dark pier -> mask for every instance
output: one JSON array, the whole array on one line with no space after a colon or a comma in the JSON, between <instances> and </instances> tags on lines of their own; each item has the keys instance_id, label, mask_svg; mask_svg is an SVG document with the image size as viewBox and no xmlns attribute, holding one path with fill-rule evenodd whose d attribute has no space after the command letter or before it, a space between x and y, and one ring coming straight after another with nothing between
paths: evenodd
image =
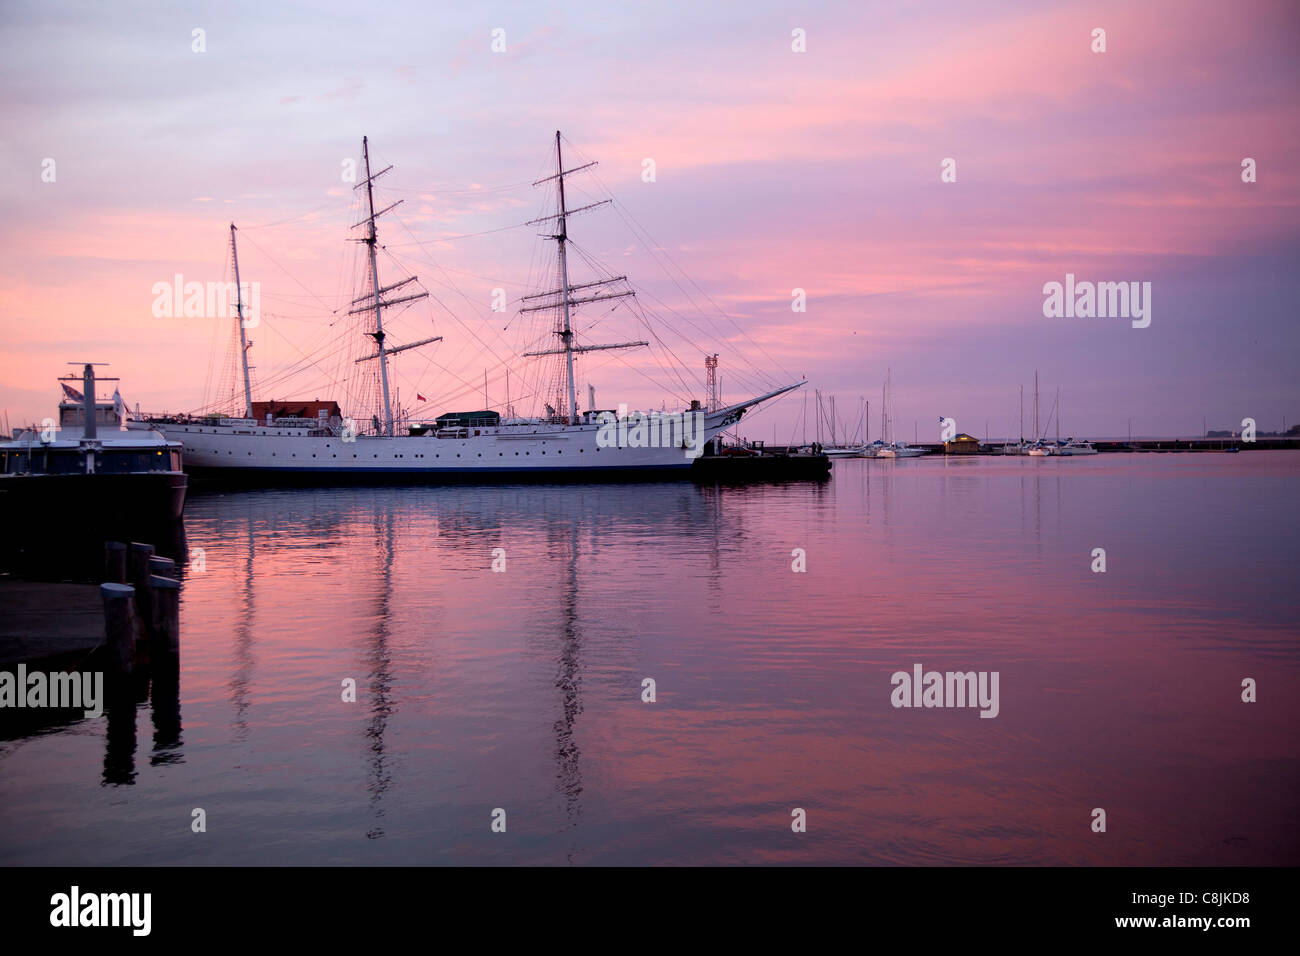
<instances>
[{"instance_id":1,"label":"dark pier","mask_svg":"<svg viewBox=\"0 0 1300 956\"><path fill-rule=\"evenodd\" d=\"M831 468L830 459L824 454L816 454L785 448L770 450L760 442L739 446L726 446L713 453L707 453L696 459L691 468L691 477L695 482L729 484L807 480L818 481L828 479Z\"/></svg>"}]
</instances>

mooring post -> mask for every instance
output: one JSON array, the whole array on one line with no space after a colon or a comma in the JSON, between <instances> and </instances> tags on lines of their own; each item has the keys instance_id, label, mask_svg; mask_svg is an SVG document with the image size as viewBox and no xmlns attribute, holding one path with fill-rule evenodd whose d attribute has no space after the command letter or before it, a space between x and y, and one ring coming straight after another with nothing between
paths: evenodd
<instances>
[{"instance_id":1,"label":"mooring post","mask_svg":"<svg viewBox=\"0 0 1300 956\"><path fill-rule=\"evenodd\" d=\"M136 659L135 650L136 631L137 627L134 602L135 588L130 585L109 582L101 584L101 595L104 607L106 643L109 650L108 660L111 676L115 678L126 677L133 673Z\"/></svg>"},{"instance_id":2,"label":"mooring post","mask_svg":"<svg viewBox=\"0 0 1300 956\"><path fill-rule=\"evenodd\" d=\"M179 651L179 583L175 578L152 574L149 579L152 613L149 630L149 639L153 658L157 660L167 656L177 655Z\"/></svg>"},{"instance_id":3,"label":"mooring post","mask_svg":"<svg viewBox=\"0 0 1300 956\"><path fill-rule=\"evenodd\" d=\"M173 559L154 555L148 560L148 567L150 575L154 575L166 577L175 577L175 562Z\"/></svg>"},{"instance_id":4,"label":"mooring post","mask_svg":"<svg viewBox=\"0 0 1300 956\"><path fill-rule=\"evenodd\" d=\"M153 545L136 542L132 542L130 546L130 580L132 584L138 587L142 586L146 583L149 573L149 560L155 555L155 549Z\"/></svg>"},{"instance_id":5,"label":"mooring post","mask_svg":"<svg viewBox=\"0 0 1300 956\"><path fill-rule=\"evenodd\" d=\"M128 580L135 588L137 640L144 644L147 638L146 629L151 618L150 595L148 580L150 574L149 563L155 552L154 545L136 542L132 542L130 548Z\"/></svg>"},{"instance_id":6,"label":"mooring post","mask_svg":"<svg viewBox=\"0 0 1300 956\"><path fill-rule=\"evenodd\" d=\"M124 584L126 580L127 560L127 549L125 543L114 541L105 542L104 569L104 581L112 583Z\"/></svg>"}]
</instances>

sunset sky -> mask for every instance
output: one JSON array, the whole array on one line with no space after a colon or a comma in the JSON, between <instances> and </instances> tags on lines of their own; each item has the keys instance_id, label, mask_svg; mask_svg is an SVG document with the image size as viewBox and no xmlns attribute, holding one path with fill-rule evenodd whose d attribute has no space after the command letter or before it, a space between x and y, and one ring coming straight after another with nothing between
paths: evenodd
<instances>
[{"instance_id":1,"label":"sunset sky","mask_svg":"<svg viewBox=\"0 0 1300 956\"><path fill-rule=\"evenodd\" d=\"M509 353L546 344L516 312L519 297L546 288L536 266L546 244L525 221L546 214L548 193L530 182L552 172L554 131L564 131L567 167L597 160L596 173L575 175L569 205L616 200L569 223L580 249L634 283L641 305L678 329L646 351L592 355L579 361L580 406L591 381L600 407L677 405L684 397L704 397L703 355L720 353L723 399L804 377L855 418L859 395L870 399L876 438L882 381L893 368L897 437L936 440L939 415L982 438L1016 431L1018 387L1039 374L1046 408L1061 388L1062 434L1089 436L1177 434L1236 427L1249 415L1266 431L1300 422L1296 297L1300 287L1300 9L1293 2L940 3L340 4L214 3L179 5L8 2L0 12L0 69L7 134L3 139L0 404L14 426L52 414L67 361L107 361L128 402L151 411L196 409L209 399L231 330L228 320L153 316L156 282L226 280L230 222L239 226L241 275L261 285L262 326L252 330L256 398L336 398L326 373L345 363L316 350L346 332L332 313L354 297L356 197L340 172L368 134L376 167L395 166L378 184L376 203L405 202L380 222L385 282L416 272L433 297L393 317L396 340L442 335L445 341L394 361L404 404L430 398L421 414L482 407L485 370L491 406L504 404L503 360L510 359L515 403L526 413L533 363ZM1081 280L1151 282L1152 325L1142 330L1119 318L1044 318L1043 286L1070 273ZM798 392L743 423L749 438L800 437ZM580 341L597 343L643 336L627 309L581 313ZM320 361L291 380L273 376L307 353ZM509 312L491 312L492 289L506 289ZM661 367L675 357L691 393ZM956 182L940 182L941 162L955 159ZM806 313L790 309L794 288L806 290ZM1244 158L1256 160L1257 182L1242 182ZM1106 52L1093 53L1093 29L1105 29ZM794 30L806 31L806 53L791 50ZM643 182L643 160L654 160L655 181Z\"/></svg>"}]
</instances>

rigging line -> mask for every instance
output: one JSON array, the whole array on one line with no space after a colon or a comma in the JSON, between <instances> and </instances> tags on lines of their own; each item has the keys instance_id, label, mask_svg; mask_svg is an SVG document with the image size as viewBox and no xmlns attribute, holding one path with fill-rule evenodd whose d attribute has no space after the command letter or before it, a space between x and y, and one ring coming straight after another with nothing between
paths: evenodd
<instances>
[{"instance_id":1,"label":"rigging line","mask_svg":"<svg viewBox=\"0 0 1300 956\"><path fill-rule=\"evenodd\" d=\"M613 205L620 216L631 229L635 223L634 232L638 230L653 258L656 254L656 248L705 299L722 317L726 319L769 361L786 376L790 378L790 373L770 355L729 315L723 310L716 303L653 237L621 201L614 199ZM593 177L609 195L613 196L598 175L593 171ZM691 298L667 269L663 269L682 292Z\"/></svg>"},{"instance_id":2,"label":"rigging line","mask_svg":"<svg viewBox=\"0 0 1300 956\"><path fill-rule=\"evenodd\" d=\"M314 366L326 376L332 387L338 387L337 377L329 374L319 363L334 355L341 347L338 343L328 340L320 344L313 353L304 352L298 345L286 337L273 324L267 323L266 328L272 331L298 352L301 357L288 367L278 370L262 382L263 388L278 385L307 370L307 366ZM331 348L335 349L322 355L317 354Z\"/></svg>"},{"instance_id":3,"label":"rigging line","mask_svg":"<svg viewBox=\"0 0 1300 956\"><path fill-rule=\"evenodd\" d=\"M657 244L648 233L640 234L625 217L624 222L629 228L645 246L652 259L670 280L695 311L700 314L701 318L705 318L705 311L696 304L693 296L678 280L676 275L661 261L660 256L670 261L681 275L693 284L693 280L670 258L665 250L655 248ZM688 321L685 315L658 297L654 296L664 306L684 321ZM709 337L716 336L723 341L731 341L730 337L715 326ZM748 335L737 325L737 330L748 339ZM691 325L703 334L703 330L692 322ZM616 211L622 216L622 210L616 207ZM719 313L728 318L725 314L718 309ZM711 303L717 309L716 303ZM708 320L712 326L712 320ZM735 322L731 320L734 327Z\"/></svg>"},{"instance_id":4,"label":"rigging line","mask_svg":"<svg viewBox=\"0 0 1300 956\"><path fill-rule=\"evenodd\" d=\"M326 209L337 208L337 201L331 201L292 217L272 222L250 225L238 225L239 231L266 229L298 221Z\"/></svg>"},{"instance_id":5,"label":"rigging line","mask_svg":"<svg viewBox=\"0 0 1300 956\"><path fill-rule=\"evenodd\" d=\"M208 365L202 398L205 405L209 400L212 389L212 378L214 373L215 355L215 343L217 339L217 331L222 323L214 323L208 353ZM222 281L224 286L231 266L230 265L229 247L227 243L223 242L223 266Z\"/></svg>"},{"instance_id":6,"label":"rigging line","mask_svg":"<svg viewBox=\"0 0 1300 956\"><path fill-rule=\"evenodd\" d=\"M499 227L479 232L450 235L440 235L435 237L430 241L456 241L464 239L480 237L510 230L525 227L526 223L519 223L510 225ZM411 244L392 244L397 248L403 248ZM423 245L417 241L416 245Z\"/></svg>"},{"instance_id":7,"label":"rigging line","mask_svg":"<svg viewBox=\"0 0 1300 956\"><path fill-rule=\"evenodd\" d=\"M720 330L716 329L710 331L703 328L690 318L649 290L641 290L647 298L652 299L682 322L694 329L705 339L712 339L716 337L723 343L735 346L735 340L724 334L720 335ZM770 376L754 369L754 379L765 388L771 387L775 382ZM671 323L656 315L642 304L643 310L650 316L671 329ZM745 380L749 380L749 376L741 370L733 369L733 374L739 371Z\"/></svg>"},{"instance_id":8,"label":"rigging line","mask_svg":"<svg viewBox=\"0 0 1300 956\"><path fill-rule=\"evenodd\" d=\"M250 238L248 242L254 246L259 252L279 268L292 280L296 283L315 299L332 314L337 311L337 308L330 308L329 304L322 298L290 273L284 266L257 243Z\"/></svg>"},{"instance_id":9,"label":"rigging line","mask_svg":"<svg viewBox=\"0 0 1300 956\"><path fill-rule=\"evenodd\" d=\"M430 292L430 296L444 309L451 318L465 329L477 341L500 363L507 364L490 344L484 341L475 329L470 326L454 312L437 296ZM451 290L462 298L472 311L477 311L472 301L455 284L447 275L447 283ZM396 221L419 243L418 238L404 221L395 216ZM445 273L441 266L436 260L430 257L430 264L439 271ZM385 250L386 254L397 264L405 267L395 255ZM417 283L423 287L423 282ZM501 344L508 346L509 342Z\"/></svg>"},{"instance_id":10,"label":"rigging line","mask_svg":"<svg viewBox=\"0 0 1300 956\"><path fill-rule=\"evenodd\" d=\"M638 303L634 301L634 305L630 306L629 310L655 339L658 344L670 355L676 364L676 368L661 366L676 377L688 396L692 393L692 387L682 378L678 369L686 367L681 358L652 326L650 314ZM587 262L591 269L596 272L608 272L605 266L575 243L571 243L583 261ZM686 317L679 315L682 320L693 327L706 338L710 337L697 325ZM680 336L680 332L660 320L669 330ZM682 336L693 348L699 345ZM606 313L606 317L613 312L612 308ZM701 384L696 381L693 386L697 387ZM593 322L588 328L595 327Z\"/></svg>"},{"instance_id":11,"label":"rigging line","mask_svg":"<svg viewBox=\"0 0 1300 956\"><path fill-rule=\"evenodd\" d=\"M439 196L464 195L477 195L521 189L532 185L532 181L526 181L490 186L469 187L462 189L448 189L441 186L428 187L404 184L400 177L393 177L386 188L390 190L403 190L409 193L427 193Z\"/></svg>"},{"instance_id":12,"label":"rigging line","mask_svg":"<svg viewBox=\"0 0 1300 956\"><path fill-rule=\"evenodd\" d=\"M433 405L440 403L445 405L454 404L463 396L474 395L478 394L482 387L482 382L468 382L461 378L462 390L455 391L443 391L422 404L414 407L413 412L419 412ZM454 378L461 377L438 362L432 362L439 370ZM512 402L536 397L537 393L526 392L520 396L512 396ZM489 380L489 384L502 380L498 378Z\"/></svg>"},{"instance_id":13,"label":"rigging line","mask_svg":"<svg viewBox=\"0 0 1300 956\"><path fill-rule=\"evenodd\" d=\"M676 315L684 322L688 324L707 339L718 335L720 330L715 329L712 334L707 333L698 325L676 310L672 308L665 303L652 293L648 293ZM608 270L583 249L575 243L570 243L581 257L594 271L601 272L607 272ZM761 374L757 377L760 383L764 383L766 387L770 387L772 383L768 377ZM677 283L679 289L686 296L688 300L692 297ZM673 356L676 361L680 362L680 358L671 349L667 349ZM643 314L642 321L648 323L649 319ZM721 336L723 341L729 341L728 336ZM667 348L666 344L660 338L660 342ZM673 330L676 334L681 335L679 331ZM697 343L691 343L693 346L698 347ZM670 328L667 323L663 323Z\"/></svg>"}]
</instances>

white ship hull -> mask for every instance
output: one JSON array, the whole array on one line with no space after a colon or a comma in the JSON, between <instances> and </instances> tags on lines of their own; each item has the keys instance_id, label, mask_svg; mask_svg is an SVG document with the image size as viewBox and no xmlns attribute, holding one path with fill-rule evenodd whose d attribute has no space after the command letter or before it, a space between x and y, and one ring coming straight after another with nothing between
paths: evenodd
<instances>
[{"instance_id":1,"label":"white ship hull","mask_svg":"<svg viewBox=\"0 0 1300 956\"><path fill-rule=\"evenodd\" d=\"M346 439L316 424L258 424L245 420L225 420L218 422L147 422L133 425L157 429L170 440L183 442L185 469L198 477L242 481L327 483L405 481L457 481L592 480L687 473L698 454L691 454L741 417L746 409L795 385L751 401L704 414L702 434L671 447L635 447L629 434L626 444L609 444L609 428L601 442L601 425L508 424L468 429L461 437L411 436L357 436Z\"/></svg>"}]
</instances>

